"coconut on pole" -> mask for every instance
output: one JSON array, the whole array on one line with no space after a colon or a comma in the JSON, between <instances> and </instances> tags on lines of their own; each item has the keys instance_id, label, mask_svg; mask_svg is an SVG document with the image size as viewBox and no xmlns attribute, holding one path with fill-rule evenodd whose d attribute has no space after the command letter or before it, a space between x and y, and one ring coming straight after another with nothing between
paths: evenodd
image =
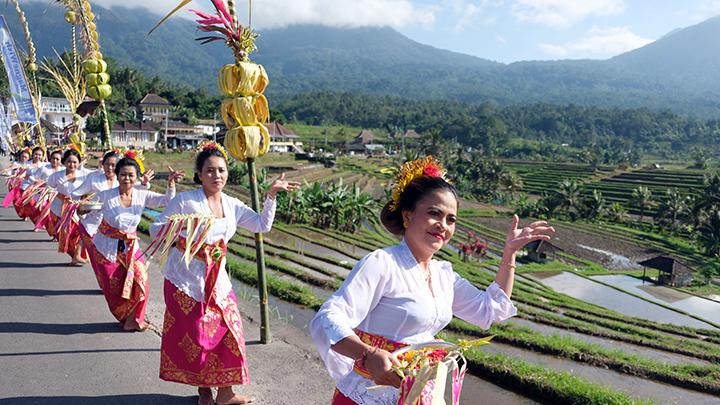
<instances>
[{"instance_id":1,"label":"coconut on pole","mask_svg":"<svg viewBox=\"0 0 720 405\"><path fill-rule=\"evenodd\" d=\"M218 85L221 92L226 98L222 101L221 114L227 129L224 144L226 150L232 157L247 164L250 183L251 204L255 212L259 211L259 194L255 166L255 159L266 154L269 149L270 137L265 125L269 120L269 110L267 100L263 94L268 84L268 77L263 66L250 62L249 54L256 50L255 41L257 34L248 26L244 27L238 24L234 0L227 0L227 6L224 0L210 0L216 14L195 10L191 10L197 17L198 28L208 35L195 39L203 44L222 40L231 50L236 63L224 65L220 70L218 77ZM269 314L263 240L262 234L256 232L255 237L258 282L261 310L261 343L269 343L271 339L269 324ZM183 0L150 30L149 34L176 12L192 1Z\"/></svg>"}]
</instances>

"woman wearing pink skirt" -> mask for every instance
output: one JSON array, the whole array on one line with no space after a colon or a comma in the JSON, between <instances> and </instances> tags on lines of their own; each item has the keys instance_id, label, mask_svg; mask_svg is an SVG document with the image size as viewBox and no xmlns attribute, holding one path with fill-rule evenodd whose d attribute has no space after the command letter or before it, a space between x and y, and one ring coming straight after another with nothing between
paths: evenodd
<instances>
[{"instance_id":1,"label":"woman wearing pink skirt","mask_svg":"<svg viewBox=\"0 0 720 405\"><path fill-rule=\"evenodd\" d=\"M134 187L137 180L141 175L141 168L135 159L126 157L119 160L113 167L120 186L98 193L97 198L103 205L100 213L101 222L91 239L92 246L88 251L93 269L111 312L122 325L125 330L136 331L143 331L147 329L145 318L149 289L146 264L139 245L137 234L137 228L145 207L157 208L165 206L175 195L175 180L182 178L183 173L172 171L168 178L167 192L163 195ZM80 207L79 212L84 214L84 208Z\"/></svg>"},{"instance_id":2,"label":"woman wearing pink skirt","mask_svg":"<svg viewBox=\"0 0 720 405\"><path fill-rule=\"evenodd\" d=\"M227 244L240 226L252 232L267 232L271 229L276 208L275 197L277 192L298 188L299 183L285 181L283 176L271 184L260 215L239 200L222 192L228 177L227 155L220 145L209 142L201 145L195 160L195 182L201 184L203 188L178 194L156 220L151 229L152 238L165 239L169 224L176 214L202 215L213 220L207 232L189 241L185 239L189 236L183 231L170 251L163 272L165 279L164 291L166 307L161 348L160 379L199 387L199 404L240 404L252 402L254 397L235 394L231 386L249 383L244 335L240 313L225 266ZM188 243L201 245L197 253L187 262L184 255ZM217 397L213 399L212 387L218 388Z\"/></svg>"}]
</instances>

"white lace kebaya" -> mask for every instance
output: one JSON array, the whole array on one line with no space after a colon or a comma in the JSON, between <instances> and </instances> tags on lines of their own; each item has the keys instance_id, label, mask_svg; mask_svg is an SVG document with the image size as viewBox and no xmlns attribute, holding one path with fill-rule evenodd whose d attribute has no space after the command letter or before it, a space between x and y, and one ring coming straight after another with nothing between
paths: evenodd
<instances>
[{"instance_id":1,"label":"white lace kebaya","mask_svg":"<svg viewBox=\"0 0 720 405\"><path fill-rule=\"evenodd\" d=\"M376 384L353 371L354 360L333 351L331 346L354 334L354 328L395 341L412 344L430 341L452 320L453 315L485 329L516 314L516 309L504 291L494 282L483 292L453 271L451 263L432 259L429 264L433 291L429 288L422 270L404 240L400 244L371 252L356 265L340 288L324 303L310 324L310 333L330 374L337 384L339 391L360 405L396 405L399 393L397 389L366 390Z\"/></svg>"},{"instance_id":2,"label":"white lace kebaya","mask_svg":"<svg viewBox=\"0 0 720 405\"><path fill-rule=\"evenodd\" d=\"M144 207L157 208L166 206L175 196L175 187L168 187L165 195L138 188L133 188L131 207L123 207L120 200L119 187L100 192L97 196L98 201L103 203L99 218L106 221L109 225L124 232L135 232L140 221ZM109 262L115 262L118 248L118 240L108 237L97 231L98 224L94 229L93 243L97 251L105 257ZM134 247L139 248L138 242Z\"/></svg>"},{"instance_id":3,"label":"white lace kebaya","mask_svg":"<svg viewBox=\"0 0 720 405\"><path fill-rule=\"evenodd\" d=\"M72 192L72 199L79 200L83 195L94 192L97 196L100 192L116 188L120 185L116 177L111 184L109 183L104 171L100 169L89 174L83 183ZM92 211L84 215L80 216L80 222L91 237L94 236L103 218L102 211ZM150 189L150 183L146 186L138 182L133 186L137 189ZM168 204L166 202L158 206L164 206ZM173 195L170 199L174 197L174 187L173 190Z\"/></svg>"},{"instance_id":4,"label":"white lace kebaya","mask_svg":"<svg viewBox=\"0 0 720 405\"><path fill-rule=\"evenodd\" d=\"M227 244L236 232L238 226L255 233L270 232L274 220L276 205L276 199L266 198L260 215L238 199L222 193L221 197L224 217L216 220L205 240L205 244L212 244L222 239ZM192 259L188 267L179 249L171 248L163 272L165 278L178 288L198 302L204 302L204 295L206 263L196 258ZM199 213L212 214L204 190L200 188L195 190L181 193L177 195L157 218L151 227L151 237L156 238L161 226L167 223L167 217L177 214L190 214ZM215 286L216 301L222 301L232 289L227 272L223 266L220 270ZM180 236L186 237L184 229Z\"/></svg>"},{"instance_id":5,"label":"white lace kebaya","mask_svg":"<svg viewBox=\"0 0 720 405\"><path fill-rule=\"evenodd\" d=\"M55 189L58 193L70 198L74 190L82 184L87 176L94 171L81 168L76 170L75 175L75 180L71 182L66 179L66 170L62 170L50 175L47 181L47 186ZM54 198L51 204L51 210L54 215L61 216L62 202L59 198Z\"/></svg>"}]
</instances>

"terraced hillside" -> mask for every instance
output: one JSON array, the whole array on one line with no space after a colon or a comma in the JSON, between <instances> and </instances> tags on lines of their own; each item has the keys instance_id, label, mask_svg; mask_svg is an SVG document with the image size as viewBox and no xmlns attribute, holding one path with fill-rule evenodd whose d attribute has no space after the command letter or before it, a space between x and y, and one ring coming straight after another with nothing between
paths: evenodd
<instances>
[{"instance_id":1,"label":"terraced hillside","mask_svg":"<svg viewBox=\"0 0 720 405\"><path fill-rule=\"evenodd\" d=\"M503 161L502 164L521 178L523 183L523 191L527 193L539 195L545 192L550 192L557 189L557 185L566 179L573 180L584 183L592 180L609 176L614 173L615 168L608 166L601 166L597 168L593 168L589 165L585 164L544 162L520 161Z\"/></svg>"},{"instance_id":2,"label":"terraced hillside","mask_svg":"<svg viewBox=\"0 0 720 405\"><path fill-rule=\"evenodd\" d=\"M660 202L664 200L666 191L673 188L677 189L682 195L696 195L703 186L704 172L691 170L658 170L638 169L602 179L586 184L583 189L586 194L590 194L595 189L600 190L609 203L619 202L626 206L631 213L639 214L639 209L630 203L633 190L640 186L646 186L652 193L655 201ZM657 209L652 209L646 212L647 215L655 215Z\"/></svg>"}]
</instances>

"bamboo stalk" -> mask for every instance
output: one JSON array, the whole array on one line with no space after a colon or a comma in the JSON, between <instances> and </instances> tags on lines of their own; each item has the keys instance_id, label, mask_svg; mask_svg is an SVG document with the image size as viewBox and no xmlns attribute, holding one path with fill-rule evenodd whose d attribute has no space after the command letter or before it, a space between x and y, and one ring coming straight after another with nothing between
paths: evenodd
<instances>
[{"instance_id":1,"label":"bamboo stalk","mask_svg":"<svg viewBox=\"0 0 720 405\"><path fill-rule=\"evenodd\" d=\"M258 280L259 297L261 312L260 343L265 344L270 343L271 339L269 320L268 295L264 254L263 237L261 233L255 233L255 240ZM248 173L250 182L251 206L254 211L259 212L259 200L256 171L254 158L247 158Z\"/></svg>"},{"instance_id":2,"label":"bamboo stalk","mask_svg":"<svg viewBox=\"0 0 720 405\"><path fill-rule=\"evenodd\" d=\"M37 137L38 145L45 146L45 141L40 118L42 114L39 102L40 97L35 70L37 70L36 57L36 50L29 29L29 24L24 13L19 4L18 0L12 0L12 2L18 15L19 20L22 26L26 44L28 48L28 58L26 62L26 65L29 71L30 83L29 81L31 100L35 111L36 125L38 130Z\"/></svg>"}]
</instances>

